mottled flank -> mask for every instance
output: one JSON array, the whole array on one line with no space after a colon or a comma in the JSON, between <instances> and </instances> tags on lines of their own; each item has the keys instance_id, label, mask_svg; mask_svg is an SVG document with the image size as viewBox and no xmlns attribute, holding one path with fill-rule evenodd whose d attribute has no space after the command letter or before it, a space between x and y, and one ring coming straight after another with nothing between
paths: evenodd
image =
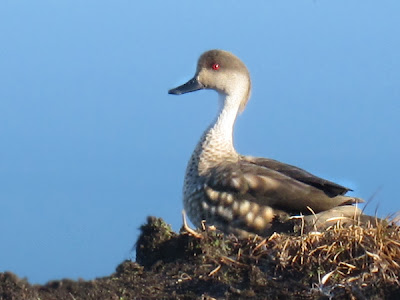
<instances>
[{"instance_id":1,"label":"mottled flank","mask_svg":"<svg viewBox=\"0 0 400 300\"><path fill-rule=\"evenodd\" d=\"M231 53L220 50L210 50L200 56L195 76L187 83L170 91L171 94L182 94L203 88L216 90L220 95L221 109L216 119L202 135L188 163L184 182L183 195L184 208L193 223L199 227L204 219L209 225L215 225L223 231L243 235L254 234L267 235L271 233L271 226L274 221L282 222L303 214L305 223L311 227L326 227L337 221L349 223L360 218L361 210L351 204L363 202L360 198L343 196L350 189L313 175L299 168L270 159L239 155L233 145L233 128L237 115L246 105L250 95L251 85L249 72L243 62Z\"/></svg>"}]
</instances>

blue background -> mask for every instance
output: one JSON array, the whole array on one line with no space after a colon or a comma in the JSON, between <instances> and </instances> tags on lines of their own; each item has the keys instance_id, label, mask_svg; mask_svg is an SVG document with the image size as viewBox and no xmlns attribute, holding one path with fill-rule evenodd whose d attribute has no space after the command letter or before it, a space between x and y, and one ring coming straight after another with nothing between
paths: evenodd
<instances>
[{"instance_id":1,"label":"blue background","mask_svg":"<svg viewBox=\"0 0 400 300\"><path fill-rule=\"evenodd\" d=\"M185 82L193 76L198 56L205 50L216 48L232 51L246 63L252 75L253 93L247 109L238 119L235 134L235 145L240 153L268 157L299 166L318 175L353 188L353 195L372 200L365 211L383 216L400 210L399 194L400 64L400 1L321 1L140 1L71 0L67 1L20 1L2 0L0 6L0 271L10 270L34 283L63 278L93 278L110 274L122 260L134 257L132 249L147 215L162 217L178 231L181 225L182 183L187 161L200 135L215 115L217 107L216 94L212 91L202 91L178 97L168 95L167 90Z\"/></svg>"}]
</instances>

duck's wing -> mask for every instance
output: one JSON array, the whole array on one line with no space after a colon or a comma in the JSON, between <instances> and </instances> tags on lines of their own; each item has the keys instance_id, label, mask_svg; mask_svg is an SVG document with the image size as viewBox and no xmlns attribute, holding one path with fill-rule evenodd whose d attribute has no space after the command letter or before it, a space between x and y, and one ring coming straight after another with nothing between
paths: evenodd
<instances>
[{"instance_id":1,"label":"duck's wing","mask_svg":"<svg viewBox=\"0 0 400 300\"><path fill-rule=\"evenodd\" d=\"M238 162L232 163L227 162L219 165L210 170L205 181L205 187L209 198L214 198L210 202L222 200L228 197L238 202L245 201L267 207L291 213L310 213L309 207L316 213L330 209L337 206L362 202L362 200L357 198L349 197L341 195L349 189L343 187L318 178L300 169L292 169L291 174L287 165L282 164L280 168L285 172L278 171L278 164L264 161L264 165L245 159L240 159ZM328 185L329 193L325 192ZM335 189L340 192L334 194ZM319 186L326 188L321 190Z\"/></svg>"},{"instance_id":2,"label":"duck's wing","mask_svg":"<svg viewBox=\"0 0 400 300\"><path fill-rule=\"evenodd\" d=\"M261 158L248 156L240 156L241 160L254 165L264 167L276 171L296 180L319 189L331 197L343 195L349 191L353 191L351 189L316 176L300 168L274 160L265 158Z\"/></svg>"}]
</instances>

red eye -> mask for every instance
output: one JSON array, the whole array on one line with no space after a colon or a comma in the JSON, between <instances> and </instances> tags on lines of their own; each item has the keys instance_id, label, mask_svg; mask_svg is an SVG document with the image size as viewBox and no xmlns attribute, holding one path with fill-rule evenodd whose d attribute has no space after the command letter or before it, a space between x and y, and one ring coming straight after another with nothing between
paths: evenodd
<instances>
[{"instance_id":1,"label":"red eye","mask_svg":"<svg viewBox=\"0 0 400 300\"><path fill-rule=\"evenodd\" d=\"M218 70L220 67L221 66L217 63L215 63L212 65L212 69L214 70Z\"/></svg>"}]
</instances>

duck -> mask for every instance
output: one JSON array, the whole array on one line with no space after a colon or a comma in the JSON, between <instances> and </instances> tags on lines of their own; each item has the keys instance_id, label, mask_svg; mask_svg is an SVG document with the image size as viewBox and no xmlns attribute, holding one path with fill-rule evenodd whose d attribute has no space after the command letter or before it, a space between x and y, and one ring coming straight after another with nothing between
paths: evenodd
<instances>
[{"instance_id":1,"label":"duck","mask_svg":"<svg viewBox=\"0 0 400 300\"><path fill-rule=\"evenodd\" d=\"M236 56L228 51L216 49L204 52L198 60L194 77L184 84L169 90L168 94L179 95L204 89L211 89L218 93L220 106L217 116L201 136L187 164L183 187L183 205L186 213L193 224L198 227L205 221L207 225L212 225L226 233L232 233L240 236L259 235L266 236L278 230L293 230L293 220L301 220L302 228L321 229L338 222L345 222L356 219L363 213L358 204L364 202L362 199L345 195L351 189L314 175L300 168L271 159L238 154L235 149L233 141L234 126L238 115L244 110L250 97L251 89L250 74L245 64Z\"/></svg>"}]
</instances>

